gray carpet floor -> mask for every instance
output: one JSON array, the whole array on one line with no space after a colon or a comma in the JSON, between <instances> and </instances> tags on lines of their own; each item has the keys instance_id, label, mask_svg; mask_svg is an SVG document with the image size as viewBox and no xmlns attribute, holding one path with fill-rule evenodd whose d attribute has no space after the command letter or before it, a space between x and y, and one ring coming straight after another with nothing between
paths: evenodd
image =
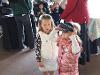
<instances>
[{"instance_id":1,"label":"gray carpet floor","mask_svg":"<svg viewBox=\"0 0 100 75\"><path fill-rule=\"evenodd\" d=\"M35 58L35 54L34 51L30 51L22 52L23 51L17 52L12 52L0 51L0 75L41 75L41 73L38 69ZM90 62L85 65L84 66L80 65L79 66L80 75L100 75L100 56L98 55L99 56L93 55L95 56L91 56L91 62ZM56 75L58 75L57 73L56 71Z\"/></svg>"}]
</instances>

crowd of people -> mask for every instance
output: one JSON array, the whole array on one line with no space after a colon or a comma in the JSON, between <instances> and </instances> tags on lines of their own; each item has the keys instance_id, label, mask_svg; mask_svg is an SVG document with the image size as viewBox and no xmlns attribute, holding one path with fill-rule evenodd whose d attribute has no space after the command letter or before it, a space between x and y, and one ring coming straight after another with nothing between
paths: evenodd
<instances>
[{"instance_id":1,"label":"crowd of people","mask_svg":"<svg viewBox=\"0 0 100 75\"><path fill-rule=\"evenodd\" d=\"M18 34L17 35L18 37L19 49L23 50L27 47L29 47L29 50L33 49L35 50L37 63L41 72L44 74L42 75L54 75L54 73L57 69L59 74L60 75L79 75L78 66L79 63L84 65L85 63L90 61L90 46L89 42L88 33L87 35L88 30L87 26L89 22L89 17L87 3L88 0L58 0L46 1L48 0L41 1L35 0L37 1L31 0L8 0L9 2L10 7L12 8L14 17L17 27ZM65 22L61 22L62 19Z\"/></svg>"}]
</instances>

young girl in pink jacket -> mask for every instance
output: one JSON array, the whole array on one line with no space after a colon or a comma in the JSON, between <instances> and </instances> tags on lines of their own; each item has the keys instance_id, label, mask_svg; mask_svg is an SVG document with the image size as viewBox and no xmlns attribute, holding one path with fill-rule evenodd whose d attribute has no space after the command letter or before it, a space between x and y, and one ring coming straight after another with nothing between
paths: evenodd
<instances>
[{"instance_id":1,"label":"young girl in pink jacket","mask_svg":"<svg viewBox=\"0 0 100 75\"><path fill-rule=\"evenodd\" d=\"M65 24L60 24L60 27L59 25L61 32L62 30L62 34L60 35L59 36L58 41L57 39L58 52L59 50L58 55L58 63L59 69L58 72L59 70L59 75L79 75L78 66L78 61L81 51L81 41L77 34L77 31L80 30L78 26L79 25L73 25L76 23L63 23Z\"/></svg>"}]
</instances>

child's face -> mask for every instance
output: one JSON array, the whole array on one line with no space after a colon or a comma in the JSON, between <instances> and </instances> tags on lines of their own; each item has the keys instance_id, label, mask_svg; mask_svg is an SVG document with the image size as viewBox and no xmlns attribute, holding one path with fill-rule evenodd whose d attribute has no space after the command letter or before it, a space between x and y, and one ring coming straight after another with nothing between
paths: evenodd
<instances>
[{"instance_id":1,"label":"child's face","mask_svg":"<svg viewBox=\"0 0 100 75\"><path fill-rule=\"evenodd\" d=\"M41 9L43 9L44 5L42 4L40 4L39 7Z\"/></svg>"},{"instance_id":2,"label":"child's face","mask_svg":"<svg viewBox=\"0 0 100 75\"><path fill-rule=\"evenodd\" d=\"M41 26L43 31L48 34L51 32L52 28L51 20L44 20L46 19L42 20Z\"/></svg>"}]
</instances>

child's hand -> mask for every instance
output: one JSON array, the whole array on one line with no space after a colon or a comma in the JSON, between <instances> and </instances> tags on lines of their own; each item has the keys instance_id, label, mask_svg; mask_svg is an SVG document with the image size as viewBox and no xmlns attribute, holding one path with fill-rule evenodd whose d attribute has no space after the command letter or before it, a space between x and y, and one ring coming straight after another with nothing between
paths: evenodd
<instances>
[{"instance_id":1,"label":"child's hand","mask_svg":"<svg viewBox=\"0 0 100 75\"><path fill-rule=\"evenodd\" d=\"M77 31L78 32L74 27L74 31L73 34L77 35Z\"/></svg>"},{"instance_id":2,"label":"child's hand","mask_svg":"<svg viewBox=\"0 0 100 75\"><path fill-rule=\"evenodd\" d=\"M38 66L43 67L44 67L44 63L42 62L38 62Z\"/></svg>"},{"instance_id":3,"label":"child's hand","mask_svg":"<svg viewBox=\"0 0 100 75\"><path fill-rule=\"evenodd\" d=\"M54 11L55 8L59 7L59 3L54 3L51 7L51 11Z\"/></svg>"}]
</instances>

